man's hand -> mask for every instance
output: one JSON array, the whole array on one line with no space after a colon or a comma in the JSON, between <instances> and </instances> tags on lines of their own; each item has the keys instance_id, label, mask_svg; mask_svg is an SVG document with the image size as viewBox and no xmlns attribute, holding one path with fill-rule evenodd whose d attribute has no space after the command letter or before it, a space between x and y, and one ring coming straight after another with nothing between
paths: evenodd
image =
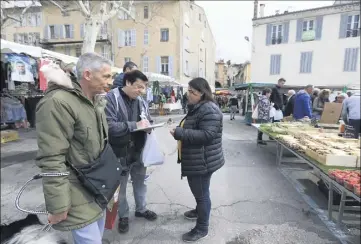
<instances>
[{"instance_id":1,"label":"man's hand","mask_svg":"<svg viewBox=\"0 0 361 244\"><path fill-rule=\"evenodd\" d=\"M171 129L173 130L170 130L170 134L174 137L175 131L175 129Z\"/></svg>"},{"instance_id":2,"label":"man's hand","mask_svg":"<svg viewBox=\"0 0 361 244\"><path fill-rule=\"evenodd\" d=\"M49 213L48 216L48 223L51 224L57 224L66 219L67 217L67 215L68 211L58 214L54 214L54 215Z\"/></svg>"},{"instance_id":3,"label":"man's hand","mask_svg":"<svg viewBox=\"0 0 361 244\"><path fill-rule=\"evenodd\" d=\"M137 129L142 129L150 126L150 122L147 120L142 120L136 123L137 127Z\"/></svg>"}]
</instances>

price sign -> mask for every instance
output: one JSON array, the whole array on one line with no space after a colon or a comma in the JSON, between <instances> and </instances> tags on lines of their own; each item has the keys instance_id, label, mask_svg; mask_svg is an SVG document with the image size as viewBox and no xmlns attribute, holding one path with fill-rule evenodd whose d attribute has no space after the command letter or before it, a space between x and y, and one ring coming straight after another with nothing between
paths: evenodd
<instances>
[{"instance_id":1,"label":"price sign","mask_svg":"<svg viewBox=\"0 0 361 244\"><path fill-rule=\"evenodd\" d=\"M357 140L358 136L358 134L357 136L356 131L354 127L349 125L345 125L345 130L343 136L345 138L356 138Z\"/></svg>"}]
</instances>

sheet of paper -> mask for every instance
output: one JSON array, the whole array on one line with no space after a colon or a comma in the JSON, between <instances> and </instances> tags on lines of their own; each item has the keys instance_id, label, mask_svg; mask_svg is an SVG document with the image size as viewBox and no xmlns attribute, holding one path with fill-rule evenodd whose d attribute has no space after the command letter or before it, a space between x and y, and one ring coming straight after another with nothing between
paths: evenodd
<instances>
[{"instance_id":1,"label":"sheet of paper","mask_svg":"<svg viewBox=\"0 0 361 244\"><path fill-rule=\"evenodd\" d=\"M152 129L162 127L166 124L164 123L157 123L159 124L154 124L148 127L144 128L136 129L131 132L144 131L150 129Z\"/></svg>"}]
</instances>

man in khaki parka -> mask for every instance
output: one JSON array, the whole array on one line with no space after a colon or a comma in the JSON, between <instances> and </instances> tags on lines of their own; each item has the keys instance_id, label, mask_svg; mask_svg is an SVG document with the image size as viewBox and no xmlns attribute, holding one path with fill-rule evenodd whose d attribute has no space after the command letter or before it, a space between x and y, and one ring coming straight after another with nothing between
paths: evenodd
<instances>
[{"instance_id":1,"label":"man in khaki parka","mask_svg":"<svg viewBox=\"0 0 361 244\"><path fill-rule=\"evenodd\" d=\"M77 78L69 76L54 63L41 69L49 82L49 86L44 97L38 104L36 114L36 124L38 147L39 147L36 162L42 173L51 172L70 172L69 176L43 178L43 186L46 208L49 213L48 218L49 223L53 224L54 229L62 231L72 231L73 238L75 244L101 244L105 221L105 213L80 183L74 173L65 163L68 161L76 167L87 164L98 157L104 147L104 140L108 136L104 134L103 125L107 134L108 128L104 112L105 102L103 95L112 78L110 62L102 57L94 53L86 53L80 56L76 66Z\"/></svg>"}]
</instances>

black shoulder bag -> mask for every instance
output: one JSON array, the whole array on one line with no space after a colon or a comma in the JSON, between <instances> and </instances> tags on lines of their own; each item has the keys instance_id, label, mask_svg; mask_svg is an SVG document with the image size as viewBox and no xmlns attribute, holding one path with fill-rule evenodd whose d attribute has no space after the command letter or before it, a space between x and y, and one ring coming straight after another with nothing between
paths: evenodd
<instances>
[{"instance_id":1,"label":"black shoulder bag","mask_svg":"<svg viewBox=\"0 0 361 244\"><path fill-rule=\"evenodd\" d=\"M106 138L105 141L105 145L103 150L100 154L99 157L92 161L88 164L83 166L77 167L68 162L67 163L74 171L78 179L85 189L94 197L96 202L102 209L106 208L120 184L120 175L122 171L120 162L118 160ZM103 124L102 124L104 135L107 135Z\"/></svg>"}]
</instances>

